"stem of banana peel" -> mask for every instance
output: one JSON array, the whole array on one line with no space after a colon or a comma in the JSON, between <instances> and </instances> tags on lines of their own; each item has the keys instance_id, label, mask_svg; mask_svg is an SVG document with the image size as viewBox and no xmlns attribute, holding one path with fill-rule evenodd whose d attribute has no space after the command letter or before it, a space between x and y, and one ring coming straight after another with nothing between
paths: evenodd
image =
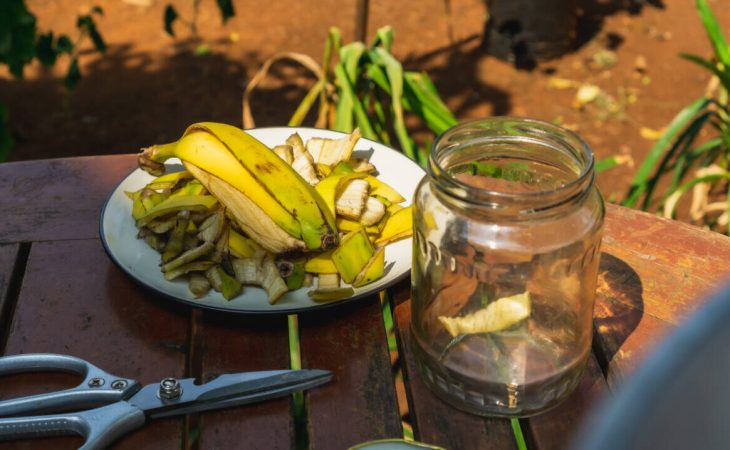
<instances>
[{"instance_id":1,"label":"stem of banana peel","mask_svg":"<svg viewBox=\"0 0 730 450\"><path fill-rule=\"evenodd\" d=\"M166 144L160 144L145 148L138 154L137 159L138 165L140 168L154 176L159 176L165 173L164 161L176 155L175 154L176 143L170 143Z\"/></svg>"}]
</instances>

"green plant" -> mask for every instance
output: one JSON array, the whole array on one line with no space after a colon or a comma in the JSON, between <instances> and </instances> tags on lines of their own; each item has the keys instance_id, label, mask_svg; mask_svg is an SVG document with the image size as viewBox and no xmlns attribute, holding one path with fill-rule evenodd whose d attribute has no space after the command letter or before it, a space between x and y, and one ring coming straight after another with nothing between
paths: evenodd
<instances>
[{"instance_id":1,"label":"green plant","mask_svg":"<svg viewBox=\"0 0 730 450\"><path fill-rule=\"evenodd\" d=\"M281 53L268 60L251 80L244 93L243 109L244 127L249 128L255 126L250 109L250 95L269 70L272 64L283 59L291 59L301 64L316 76L317 81L298 106L289 122L290 127L300 125L318 100L319 102L315 126L349 132L358 127L364 137L396 146L408 156L421 164L426 164L427 152L412 139L406 126L406 112L418 117L436 136L458 122L441 99L434 85L426 73L406 71L392 53L393 33L391 27L384 27L376 31L376 37L369 46L357 41L342 46L340 29L331 28L326 41L322 66L318 65L310 56L294 53Z\"/></svg>"},{"instance_id":2,"label":"green plant","mask_svg":"<svg viewBox=\"0 0 730 450\"><path fill-rule=\"evenodd\" d=\"M23 0L1 0L0 5L0 64L6 64L10 72L15 78L23 78L24 67L36 59L45 66L53 66L61 55L69 55L70 61L63 85L72 90L81 78L78 62L80 44L87 38L91 39L96 50L102 52L106 51L106 45L96 26L94 16L104 14L100 7L93 7L88 14L78 16L76 24L78 35L75 41L65 34L54 36L53 30L41 34L36 27L36 17L27 8ZM6 160L13 143L8 124L8 109L0 103L0 161Z\"/></svg>"},{"instance_id":3,"label":"green plant","mask_svg":"<svg viewBox=\"0 0 730 450\"><path fill-rule=\"evenodd\" d=\"M699 65L713 74L713 79L707 92L680 111L671 122L664 133L652 148L635 175L626 198L623 202L625 206L649 209L656 204L655 192L660 182L667 187L658 200L666 217L674 217L677 204L681 197L691 189L693 193L690 215L694 221L730 234L730 224L728 220L730 213L730 173L728 169L728 159L730 155L730 112L728 98L730 90L730 50L717 21L706 0L696 0L697 9L714 51L714 57L710 60L694 55L682 54L683 58ZM700 141L700 132L707 128L715 129L716 136L708 140Z\"/></svg>"},{"instance_id":4,"label":"green plant","mask_svg":"<svg viewBox=\"0 0 730 450\"><path fill-rule=\"evenodd\" d=\"M192 11L190 19L186 19L181 16L175 7L171 4L166 5L163 15L163 24L165 32L175 38L175 33L172 25L179 20L185 24L194 38L198 38L198 27L197 23L200 6L200 0L192 0ZM235 16L235 12L232 0L215 0L221 14L221 18L224 25L231 17ZM196 50L197 54L201 52L201 46Z\"/></svg>"}]
</instances>

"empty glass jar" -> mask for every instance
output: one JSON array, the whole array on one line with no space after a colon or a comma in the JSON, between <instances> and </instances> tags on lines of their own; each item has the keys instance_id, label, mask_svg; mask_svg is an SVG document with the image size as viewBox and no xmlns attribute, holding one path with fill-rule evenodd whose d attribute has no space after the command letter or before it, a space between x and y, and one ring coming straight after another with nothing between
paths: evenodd
<instances>
[{"instance_id":1,"label":"empty glass jar","mask_svg":"<svg viewBox=\"0 0 730 450\"><path fill-rule=\"evenodd\" d=\"M519 417L534 415L559 403L578 385L591 350L592 319L604 213L603 199L594 183L593 156L587 145L576 134L546 122L520 118L499 117L460 124L441 135L433 145L427 174L417 189L414 202L414 242L412 276L412 344L417 363L425 381L438 396L457 407L481 415Z\"/></svg>"}]
</instances>

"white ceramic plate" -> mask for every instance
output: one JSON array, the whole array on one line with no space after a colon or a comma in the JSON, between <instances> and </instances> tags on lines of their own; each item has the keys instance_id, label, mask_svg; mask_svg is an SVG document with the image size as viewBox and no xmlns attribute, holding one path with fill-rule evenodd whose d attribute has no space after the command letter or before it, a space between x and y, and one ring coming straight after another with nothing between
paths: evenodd
<instances>
[{"instance_id":1,"label":"white ceramic plate","mask_svg":"<svg viewBox=\"0 0 730 450\"><path fill-rule=\"evenodd\" d=\"M315 309L342 303L315 303L307 296L308 287L289 292L273 305L269 304L265 292L261 288L246 286L242 295L227 302L218 292L213 291L197 300L188 289L186 280L165 281L159 267L160 255L137 237L137 230L131 214L132 201L125 195L125 191L136 191L154 178L138 168L124 179L111 194L101 213L100 232L101 240L110 258L125 272L142 285L172 299L195 306L238 313L291 313ZM420 167L401 153L373 141L360 139L355 148L355 155L371 154L370 160L378 169L378 177L393 187L407 199L404 205L409 205L417 185L425 173ZM355 288L353 296L342 301L351 301L379 291L406 277L410 272L412 256L411 238L387 245L385 252L386 273L380 280L360 288ZM284 143L287 137L297 131L305 141L311 137L339 138L344 134L334 131L306 128L277 127L253 129L248 132L270 147ZM169 165L179 165L179 161L170 160Z\"/></svg>"}]
</instances>

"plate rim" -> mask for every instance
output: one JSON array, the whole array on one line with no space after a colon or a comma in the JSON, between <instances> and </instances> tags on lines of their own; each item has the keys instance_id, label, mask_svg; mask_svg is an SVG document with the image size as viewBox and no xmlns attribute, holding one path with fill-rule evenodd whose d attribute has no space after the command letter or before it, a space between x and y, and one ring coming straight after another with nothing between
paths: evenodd
<instances>
[{"instance_id":1,"label":"plate rim","mask_svg":"<svg viewBox=\"0 0 730 450\"><path fill-rule=\"evenodd\" d=\"M180 297L173 295L147 283L128 270L117 258L109 246L104 230L105 216L110 202L121 185L133 174L141 168L135 167L132 171L126 174L114 187L109 193L100 210L99 223L99 236L103 249L113 263L139 286L149 291L160 295L166 299L198 309L238 315L267 315L271 316L295 314L306 314L350 304L378 294L410 276L412 268L412 257L408 270L394 277L375 290L369 290L338 301L334 301L297 308L262 309L258 310L225 308L205 303L197 303L193 300ZM269 126L250 129L244 129L244 131L259 130L302 130L325 131L329 133L336 133L343 136L349 134L341 131L311 127L285 126ZM400 151L392 148L385 144L362 137L362 140L376 144L398 155L418 169L425 175L427 174L423 168Z\"/></svg>"}]
</instances>

